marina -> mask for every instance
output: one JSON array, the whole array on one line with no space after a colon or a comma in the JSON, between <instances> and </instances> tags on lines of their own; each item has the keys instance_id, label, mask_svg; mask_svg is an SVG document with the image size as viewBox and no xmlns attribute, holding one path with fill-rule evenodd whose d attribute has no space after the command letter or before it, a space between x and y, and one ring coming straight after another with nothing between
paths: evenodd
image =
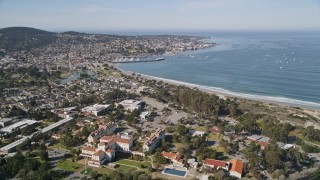
<instances>
[{"instance_id":1,"label":"marina","mask_svg":"<svg viewBox=\"0 0 320 180\"><path fill-rule=\"evenodd\" d=\"M149 62L162 61L166 59L161 57L161 58L150 59L140 58L128 57L124 57L122 58L118 58L112 61L112 63L130 63L145 62Z\"/></svg>"}]
</instances>

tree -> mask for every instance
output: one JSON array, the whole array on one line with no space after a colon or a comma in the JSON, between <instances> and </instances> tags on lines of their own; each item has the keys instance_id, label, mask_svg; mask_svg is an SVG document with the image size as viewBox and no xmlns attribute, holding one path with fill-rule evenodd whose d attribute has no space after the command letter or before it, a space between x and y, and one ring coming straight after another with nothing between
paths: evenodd
<instances>
[{"instance_id":1,"label":"tree","mask_svg":"<svg viewBox=\"0 0 320 180\"><path fill-rule=\"evenodd\" d=\"M46 161L48 161L49 160L48 153L46 150L40 150L39 153L40 159Z\"/></svg>"},{"instance_id":2,"label":"tree","mask_svg":"<svg viewBox=\"0 0 320 180\"><path fill-rule=\"evenodd\" d=\"M265 153L264 158L266 162L267 166L270 171L274 171L278 169L283 169L283 165L284 153L282 149L278 147L278 145L273 141L272 141L265 150L264 153Z\"/></svg>"}]
</instances>

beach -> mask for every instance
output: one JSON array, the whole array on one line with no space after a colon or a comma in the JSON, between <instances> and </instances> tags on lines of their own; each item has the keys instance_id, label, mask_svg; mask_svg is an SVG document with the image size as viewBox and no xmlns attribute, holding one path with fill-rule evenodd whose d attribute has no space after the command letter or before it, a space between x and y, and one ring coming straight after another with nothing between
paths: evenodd
<instances>
[{"instance_id":1,"label":"beach","mask_svg":"<svg viewBox=\"0 0 320 180\"><path fill-rule=\"evenodd\" d=\"M113 64L109 63L109 66L112 66L117 69L122 73L126 75L132 76L133 73L142 77L146 79L160 81L174 85L180 85L192 88L196 88L204 92L214 94L224 99L229 98L241 98L241 99L257 101L265 103L270 103L279 105L284 106L297 107L305 109L314 110L318 111L320 108L320 104L316 103L303 101L280 97L277 97L265 96L248 94L229 91L221 88L204 86L199 85L190 83L173 80L164 78L147 75L130 71L127 71L118 67L117 64Z\"/></svg>"}]
</instances>

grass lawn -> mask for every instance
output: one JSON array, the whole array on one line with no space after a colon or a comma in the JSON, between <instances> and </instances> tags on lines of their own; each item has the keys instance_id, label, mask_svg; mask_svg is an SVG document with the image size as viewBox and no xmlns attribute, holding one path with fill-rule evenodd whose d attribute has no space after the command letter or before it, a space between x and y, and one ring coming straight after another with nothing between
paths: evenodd
<instances>
[{"instance_id":1,"label":"grass lawn","mask_svg":"<svg viewBox=\"0 0 320 180\"><path fill-rule=\"evenodd\" d=\"M210 147L218 152L226 153L226 149L223 147L219 145L218 146L212 147Z\"/></svg>"},{"instance_id":2,"label":"grass lawn","mask_svg":"<svg viewBox=\"0 0 320 180\"><path fill-rule=\"evenodd\" d=\"M105 174L110 175L111 174L113 170L112 169L100 167L97 171L99 174Z\"/></svg>"},{"instance_id":3,"label":"grass lawn","mask_svg":"<svg viewBox=\"0 0 320 180\"><path fill-rule=\"evenodd\" d=\"M208 140L211 141L218 141L222 139L223 139L223 135L221 134L219 138L219 134L216 134L210 133L207 137Z\"/></svg>"},{"instance_id":4,"label":"grass lawn","mask_svg":"<svg viewBox=\"0 0 320 180\"><path fill-rule=\"evenodd\" d=\"M50 147L50 148L54 148L63 150L67 150L69 149L65 146L59 143L57 143L51 146Z\"/></svg>"},{"instance_id":5,"label":"grass lawn","mask_svg":"<svg viewBox=\"0 0 320 180\"><path fill-rule=\"evenodd\" d=\"M79 173L84 174L86 171L86 174L90 174L92 171L92 169L90 168L88 168L83 170Z\"/></svg>"},{"instance_id":6,"label":"grass lawn","mask_svg":"<svg viewBox=\"0 0 320 180\"><path fill-rule=\"evenodd\" d=\"M132 171L138 170L136 169L138 168L134 168L129 166L121 165L116 165L118 166L114 169L125 172Z\"/></svg>"},{"instance_id":7,"label":"grass lawn","mask_svg":"<svg viewBox=\"0 0 320 180\"><path fill-rule=\"evenodd\" d=\"M182 143L173 143L173 144L177 149L181 147L185 148L186 146L186 144Z\"/></svg>"},{"instance_id":8,"label":"grass lawn","mask_svg":"<svg viewBox=\"0 0 320 180\"><path fill-rule=\"evenodd\" d=\"M64 159L62 160L57 163L57 167L58 167L64 170L69 171L74 171L78 169L83 167L85 165L76 162L72 162L72 160L70 159Z\"/></svg>"},{"instance_id":9,"label":"grass lawn","mask_svg":"<svg viewBox=\"0 0 320 180\"><path fill-rule=\"evenodd\" d=\"M208 127L206 126L198 126L194 129L198 131L208 132Z\"/></svg>"},{"instance_id":10,"label":"grass lawn","mask_svg":"<svg viewBox=\"0 0 320 180\"><path fill-rule=\"evenodd\" d=\"M147 162L144 162L134 161L122 159L123 160L116 161L115 163L125 164L127 165L134 166L140 168L141 168L142 163L146 169L147 167L151 166L151 163Z\"/></svg>"}]
</instances>

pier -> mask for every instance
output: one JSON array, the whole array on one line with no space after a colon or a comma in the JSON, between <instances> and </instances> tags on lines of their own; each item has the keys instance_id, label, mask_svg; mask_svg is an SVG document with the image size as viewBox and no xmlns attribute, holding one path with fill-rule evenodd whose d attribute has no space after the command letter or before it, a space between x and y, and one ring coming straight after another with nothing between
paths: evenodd
<instances>
[{"instance_id":1,"label":"pier","mask_svg":"<svg viewBox=\"0 0 320 180\"><path fill-rule=\"evenodd\" d=\"M144 59L129 57L126 57L122 58L118 58L110 62L115 63L132 63L143 62L147 62L162 61L166 59L164 58L148 59L146 59L142 58Z\"/></svg>"}]
</instances>

